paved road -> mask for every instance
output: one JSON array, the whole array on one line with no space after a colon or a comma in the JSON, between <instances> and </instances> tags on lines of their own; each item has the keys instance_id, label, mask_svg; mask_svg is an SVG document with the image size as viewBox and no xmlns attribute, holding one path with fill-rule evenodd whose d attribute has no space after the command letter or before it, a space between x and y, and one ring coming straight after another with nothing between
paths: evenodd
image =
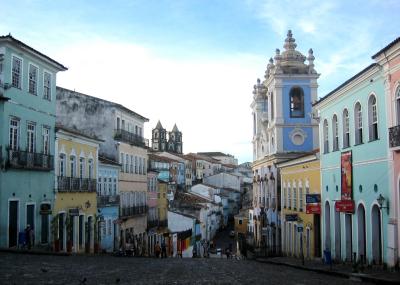
<instances>
[{"instance_id":1,"label":"paved road","mask_svg":"<svg viewBox=\"0 0 400 285\"><path fill-rule=\"evenodd\" d=\"M281 284L353 284L352 281L316 273L299 270L281 266L265 264L247 260L207 259L184 259L172 258L166 259L134 258L106 256L47 256L5 253L0 253L0 284L93 284L97 285L104 284L110 285L115 284Z\"/></svg>"}]
</instances>

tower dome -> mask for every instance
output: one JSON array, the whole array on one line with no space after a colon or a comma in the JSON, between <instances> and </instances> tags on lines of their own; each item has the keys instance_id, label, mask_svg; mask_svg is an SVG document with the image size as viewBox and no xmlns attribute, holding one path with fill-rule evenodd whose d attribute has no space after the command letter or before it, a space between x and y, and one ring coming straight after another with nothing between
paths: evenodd
<instances>
[{"instance_id":1,"label":"tower dome","mask_svg":"<svg viewBox=\"0 0 400 285\"><path fill-rule=\"evenodd\" d=\"M283 73L288 74L299 74L308 73L308 66L305 62L306 58L302 53L296 50L297 45L290 29L287 34L287 38L285 40L284 47L285 51L280 54L280 65Z\"/></svg>"}]
</instances>

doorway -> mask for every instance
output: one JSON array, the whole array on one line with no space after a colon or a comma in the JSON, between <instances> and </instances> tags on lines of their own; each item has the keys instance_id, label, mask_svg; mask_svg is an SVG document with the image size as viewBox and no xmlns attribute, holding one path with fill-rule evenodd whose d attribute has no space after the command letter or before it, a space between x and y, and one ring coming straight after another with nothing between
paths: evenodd
<instances>
[{"instance_id":1,"label":"doorway","mask_svg":"<svg viewBox=\"0 0 400 285\"><path fill-rule=\"evenodd\" d=\"M313 222L314 228L314 256L317 257L321 257L321 219L319 214L314 214L314 224Z\"/></svg>"},{"instance_id":2,"label":"doorway","mask_svg":"<svg viewBox=\"0 0 400 285\"><path fill-rule=\"evenodd\" d=\"M330 206L328 200L325 204L325 212L324 210L325 218L325 241L324 248L327 250L331 250L331 239L330 216Z\"/></svg>"},{"instance_id":3,"label":"doorway","mask_svg":"<svg viewBox=\"0 0 400 285\"><path fill-rule=\"evenodd\" d=\"M337 260L341 260L341 227L340 212L336 211L335 212L335 259Z\"/></svg>"},{"instance_id":4,"label":"doorway","mask_svg":"<svg viewBox=\"0 0 400 285\"><path fill-rule=\"evenodd\" d=\"M365 209L364 207L361 203L358 207L357 211L358 223L358 258L363 262L365 261L366 253L366 234L365 213Z\"/></svg>"},{"instance_id":5,"label":"doorway","mask_svg":"<svg viewBox=\"0 0 400 285\"><path fill-rule=\"evenodd\" d=\"M345 214L345 232L346 250L346 261L351 262L353 257L352 256L353 249L352 246L352 237L353 239L352 230L352 214Z\"/></svg>"},{"instance_id":6,"label":"doorway","mask_svg":"<svg viewBox=\"0 0 400 285\"><path fill-rule=\"evenodd\" d=\"M18 244L18 219L19 219L18 215L19 201L9 201L9 216L8 229L9 227L8 235L9 247L16 247Z\"/></svg>"},{"instance_id":7,"label":"doorway","mask_svg":"<svg viewBox=\"0 0 400 285\"><path fill-rule=\"evenodd\" d=\"M374 205L372 209L371 217L372 223L372 253L373 263L376 264L382 264L382 236L381 215L381 211L377 205Z\"/></svg>"}]
</instances>

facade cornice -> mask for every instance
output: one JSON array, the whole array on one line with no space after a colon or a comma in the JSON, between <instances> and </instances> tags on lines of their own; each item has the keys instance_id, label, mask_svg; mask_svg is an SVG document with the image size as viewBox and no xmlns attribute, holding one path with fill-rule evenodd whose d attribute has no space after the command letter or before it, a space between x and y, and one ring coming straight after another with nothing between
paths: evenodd
<instances>
[{"instance_id":1,"label":"facade cornice","mask_svg":"<svg viewBox=\"0 0 400 285\"><path fill-rule=\"evenodd\" d=\"M381 71L382 66L376 64L372 64L363 71L361 73L354 76L354 79L350 79L349 82L344 83L331 93L322 98L312 106L319 110L325 108L328 104L342 96L347 95L353 89L359 88L361 84L362 84L369 78ZM375 76L378 77L380 76Z\"/></svg>"}]
</instances>

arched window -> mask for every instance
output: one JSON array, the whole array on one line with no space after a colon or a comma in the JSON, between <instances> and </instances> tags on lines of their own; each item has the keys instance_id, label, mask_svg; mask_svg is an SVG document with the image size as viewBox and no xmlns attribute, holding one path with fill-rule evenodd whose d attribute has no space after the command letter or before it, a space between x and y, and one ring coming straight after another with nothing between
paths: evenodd
<instances>
[{"instance_id":1,"label":"arched window","mask_svg":"<svg viewBox=\"0 0 400 285\"><path fill-rule=\"evenodd\" d=\"M362 118L362 110L361 105L358 101L355 106L354 112L355 126L355 144L362 144L363 142L363 137Z\"/></svg>"},{"instance_id":2,"label":"arched window","mask_svg":"<svg viewBox=\"0 0 400 285\"><path fill-rule=\"evenodd\" d=\"M300 118L304 118L304 95L303 90L299 87L293 87L290 92L289 96L290 100L290 117Z\"/></svg>"},{"instance_id":3,"label":"arched window","mask_svg":"<svg viewBox=\"0 0 400 285\"><path fill-rule=\"evenodd\" d=\"M333 140L333 151L337 151L339 148L339 143L338 126L338 122L336 114L333 117L332 122Z\"/></svg>"},{"instance_id":4,"label":"arched window","mask_svg":"<svg viewBox=\"0 0 400 285\"><path fill-rule=\"evenodd\" d=\"M66 158L65 154L60 154L59 159L59 176L63 177L66 176Z\"/></svg>"},{"instance_id":5,"label":"arched window","mask_svg":"<svg viewBox=\"0 0 400 285\"><path fill-rule=\"evenodd\" d=\"M344 109L343 114L343 148L346 148L350 146L350 136L349 119L349 113L347 109Z\"/></svg>"},{"instance_id":6,"label":"arched window","mask_svg":"<svg viewBox=\"0 0 400 285\"><path fill-rule=\"evenodd\" d=\"M270 104L271 106L270 110L271 116L271 120L275 119L274 118L274 96L272 92L270 94Z\"/></svg>"},{"instance_id":7,"label":"arched window","mask_svg":"<svg viewBox=\"0 0 400 285\"><path fill-rule=\"evenodd\" d=\"M94 168L93 159L89 159L88 162L88 177L89 179L93 179L94 175Z\"/></svg>"},{"instance_id":8,"label":"arched window","mask_svg":"<svg viewBox=\"0 0 400 285\"><path fill-rule=\"evenodd\" d=\"M329 152L329 148L328 131L328 122L325 118L323 126L323 133L324 149L324 153L328 153Z\"/></svg>"},{"instance_id":9,"label":"arched window","mask_svg":"<svg viewBox=\"0 0 400 285\"><path fill-rule=\"evenodd\" d=\"M296 210L297 208L297 189L295 181L293 184L293 209Z\"/></svg>"},{"instance_id":10,"label":"arched window","mask_svg":"<svg viewBox=\"0 0 400 285\"><path fill-rule=\"evenodd\" d=\"M70 177L76 177L76 160L75 156L70 156Z\"/></svg>"},{"instance_id":11,"label":"arched window","mask_svg":"<svg viewBox=\"0 0 400 285\"><path fill-rule=\"evenodd\" d=\"M368 103L368 111L369 131L369 141L373 141L378 139L378 127L377 108L377 103L376 96L372 94L369 98Z\"/></svg>"}]
</instances>

